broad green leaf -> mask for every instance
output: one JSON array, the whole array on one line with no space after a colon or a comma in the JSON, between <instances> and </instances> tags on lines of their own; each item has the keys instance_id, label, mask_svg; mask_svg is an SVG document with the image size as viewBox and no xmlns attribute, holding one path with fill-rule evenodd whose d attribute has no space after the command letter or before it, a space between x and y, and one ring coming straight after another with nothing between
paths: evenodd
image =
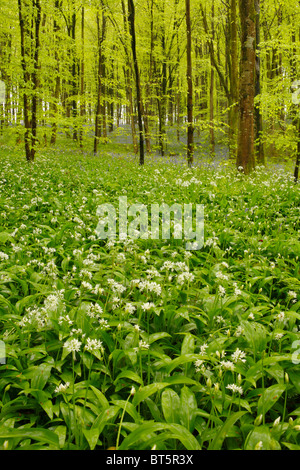
<instances>
[{"instance_id":1,"label":"broad green leaf","mask_svg":"<svg viewBox=\"0 0 300 470\"><path fill-rule=\"evenodd\" d=\"M193 354L194 353L195 341L194 336L189 333L188 333L184 335L184 338L182 342L181 353L182 356L189 354Z\"/></svg>"},{"instance_id":2,"label":"broad green leaf","mask_svg":"<svg viewBox=\"0 0 300 470\"><path fill-rule=\"evenodd\" d=\"M100 434L103 430L108 421L113 420L117 415L120 410L120 407L115 405L111 405L113 406L109 406L109 408L103 410L96 419L93 424L91 429L97 428Z\"/></svg>"},{"instance_id":3,"label":"broad green leaf","mask_svg":"<svg viewBox=\"0 0 300 470\"><path fill-rule=\"evenodd\" d=\"M208 356L196 354L186 354L178 357L174 359L168 364L166 368L166 372L169 374L176 368L182 365L187 363L194 362L199 359L202 360L209 360Z\"/></svg>"},{"instance_id":4,"label":"broad green leaf","mask_svg":"<svg viewBox=\"0 0 300 470\"><path fill-rule=\"evenodd\" d=\"M126 378L129 379L140 384L144 383L143 382L140 376L134 372L130 370L126 370L122 372L121 372L114 381L114 384L117 384L118 380Z\"/></svg>"},{"instance_id":5,"label":"broad green leaf","mask_svg":"<svg viewBox=\"0 0 300 470\"><path fill-rule=\"evenodd\" d=\"M148 339L148 343L151 344L156 341L163 338L170 337L172 336L166 332L160 332L158 333L154 333L150 335L149 335Z\"/></svg>"},{"instance_id":6,"label":"broad green leaf","mask_svg":"<svg viewBox=\"0 0 300 470\"><path fill-rule=\"evenodd\" d=\"M284 384L275 384L264 390L260 398L259 399L257 407L257 413L258 415L262 414L266 414L272 407L280 397L282 393L286 390L286 385Z\"/></svg>"},{"instance_id":7,"label":"broad green leaf","mask_svg":"<svg viewBox=\"0 0 300 470\"><path fill-rule=\"evenodd\" d=\"M178 424L169 424L167 429L171 432L169 436L171 439L175 439L179 440L186 450L197 451L197 450L201 450L201 446L195 436L184 427Z\"/></svg>"},{"instance_id":8,"label":"broad green leaf","mask_svg":"<svg viewBox=\"0 0 300 470\"><path fill-rule=\"evenodd\" d=\"M180 403L180 418L181 424L185 427L191 432L193 432L197 408L197 402L194 394L188 387L184 386L181 390Z\"/></svg>"},{"instance_id":9,"label":"broad green leaf","mask_svg":"<svg viewBox=\"0 0 300 470\"><path fill-rule=\"evenodd\" d=\"M143 424L131 432L124 440L119 447L119 450L127 450L133 448L136 450L138 449L141 442L147 442L155 436L152 435L160 431L170 431L170 434L168 434L168 438L172 437L173 439L177 439L181 441L181 442L187 450L200 450L201 446L197 440L187 429L182 426L178 424L156 423L148 422Z\"/></svg>"},{"instance_id":10,"label":"broad green leaf","mask_svg":"<svg viewBox=\"0 0 300 470\"><path fill-rule=\"evenodd\" d=\"M159 406L149 397L148 396L145 400L145 402L147 405L151 413L152 417L155 421L161 422L163 419L160 412Z\"/></svg>"},{"instance_id":11,"label":"broad green leaf","mask_svg":"<svg viewBox=\"0 0 300 470\"><path fill-rule=\"evenodd\" d=\"M83 433L88 442L89 446L90 446L90 450L94 450L97 444L99 437L99 430L96 428L93 428L89 429L83 429Z\"/></svg>"},{"instance_id":12,"label":"broad green leaf","mask_svg":"<svg viewBox=\"0 0 300 470\"><path fill-rule=\"evenodd\" d=\"M49 398L47 401L38 403L40 404L40 405L44 410L52 421L53 417L53 404L51 400Z\"/></svg>"},{"instance_id":13,"label":"broad green leaf","mask_svg":"<svg viewBox=\"0 0 300 470\"><path fill-rule=\"evenodd\" d=\"M297 393L300 393L300 370L292 369L290 370L289 370L288 374L291 382L295 387L297 391Z\"/></svg>"},{"instance_id":14,"label":"broad green leaf","mask_svg":"<svg viewBox=\"0 0 300 470\"><path fill-rule=\"evenodd\" d=\"M1 232L0 235L0 244L4 244L8 241L13 243L15 241L13 237L7 232Z\"/></svg>"},{"instance_id":15,"label":"broad green leaf","mask_svg":"<svg viewBox=\"0 0 300 470\"><path fill-rule=\"evenodd\" d=\"M161 390L169 385L168 383L153 383L139 389L135 394L132 402L134 406L136 406L146 398L150 396L160 390Z\"/></svg>"},{"instance_id":16,"label":"broad green leaf","mask_svg":"<svg viewBox=\"0 0 300 470\"><path fill-rule=\"evenodd\" d=\"M241 321L241 325L243 329L243 333L250 346L252 346L254 353L260 352L264 350L266 346L268 339L268 331L264 326L257 322Z\"/></svg>"},{"instance_id":17,"label":"broad green leaf","mask_svg":"<svg viewBox=\"0 0 300 470\"><path fill-rule=\"evenodd\" d=\"M161 399L161 404L164 417L167 423L175 423L180 424L180 399L177 393L171 389L167 388L162 392Z\"/></svg>"},{"instance_id":18,"label":"broad green leaf","mask_svg":"<svg viewBox=\"0 0 300 470\"><path fill-rule=\"evenodd\" d=\"M24 428L12 429L8 429L3 426L0 430L0 439L8 439L12 438L27 439L33 439L38 441L45 442L58 448L59 448L59 441L58 436L55 432L42 428L36 428L32 429Z\"/></svg>"},{"instance_id":19,"label":"broad green leaf","mask_svg":"<svg viewBox=\"0 0 300 470\"><path fill-rule=\"evenodd\" d=\"M22 312L23 308L27 307L31 304L36 304L38 298L42 298L45 295L49 295L53 293L51 290L41 293L39 293L27 296L23 298L16 303L16 310L20 313Z\"/></svg>"},{"instance_id":20,"label":"broad green leaf","mask_svg":"<svg viewBox=\"0 0 300 470\"><path fill-rule=\"evenodd\" d=\"M31 387L36 389L43 390L43 389L47 382L51 374L51 371L53 366L51 364L43 363L36 368L35 373L31 381Z\"/></svg>"},{"instance_id":21,"label":"broad green leaf","mask_svg":"<svg viewBox=\"0 0 300 470\"><path fill-rule=\"evenodd\" d=\"M166 382L170 385L182 384L191 385L199 385L199 382L196 381L190 378L183 375L177 374L175 374L169 377L164 377L164 382Z\"/></svg>"},{"instance_id":22,"label":"broad green leaf","mask_svg":"<svg viewBox=\"0 0 300 470\"><path fill-rule=\"evenodd\" d=\"M1 294L0 295L0 307L1 305L9 307L9 312L10 310L14 311L16 310L12 304Z\"/></svg>"},{"instance_id":23,"label":"broad green leaf","mask_svg":"<svg viewBox=\"0 0 300 470\"><path fill-rule=\"evenodd\" d=\"M63 425L60 425L55 428L54 432L58 435L60 449L61 447L62 449L65 443L67 428L67 427Z\"/></svg>"},{"instance_id":24,"label":"broad green leaf","mask_svg":"<svg viewBox=\"0 0 300 470\"><path fill-rule=\"evenodd\" d=\"M268 357L267 357L262 360L257 361L254 365L250 367L246 374L246 379L250 379L254 377L263 370L263 367L273 363L284 361L289 361L291 364L292 358L292 354L288 354L284 355L275 355Z\"/></svg>"},{"instance_id":25,"label":"broad green leaf","mask_svg":"<svg viewBox=\"0 0 300 470\"><path fill-rule=\"evenodd\" d=\"M228 432L238 419L239 419L247 412L245 411L241 411L233 414L229 417L218 431L216 431L216 434L213 440L209 446L209 450L221 450L223 443L224 439L225 439Z\"/></svg>"},{"instance_id":26,"label":"broad green leaf","mask_svg":"<svg viewBox=\"0 0 300 470\"><path fill-rule=\"evenodd\" d=\"M111 402L122 409L132 417L136 423L141 423L142 421L142 419L140 415L136 410L132 403L128 401L124 400L112 400Z\"/></svg>"},{"instance_id":27,"label":"broad green leaf","mask_svg":"<svg viewBox=\"0 0 300 470\"><path fill-rule=\"evenodd\" d=\"M107 409L103 410L93 423L92 427L88 430L84 429L83 432L89 444L91 450L95 450L94 449L97 443L100 435L103 431L106 425L109 421L114 419L117 415L120 409L119 406L111 406Z\"/></svg>"},{"instance_id":28,"label":"broad green leaf","mask_svg":"<svg viewBox=\"0 0 300 470\"><path fill-rule=\"evenodd\" d=\"M270 430L267 426L258 426L260 427L255 427L248 435L245 442L245 450L253 450L257 449L264 450L271 450L272 443L272 439L271 435Z\"/></svg>"},{"instance_id":29,"label":"broad green leaf","mask_svg":"<svg viewBox=\"0 0 300 470\"><path fill-rule=\"evenodd\" d=\"M100 406L104 409L110 408L109 407L109 403L105 396L102 392L92 385L90 385L90 387L93 392L97 398L97 400Z\"/></svg>"},{"instance_id":30,"label":"broad green leaf","mask_svg":"<svg viewBox=\"0 0 300 470\"><path fill-rule=\"evenodd\" d=\"M300 450L300 445L295 444L286 442L280 442L284 445L290 450Z\"/></svg>"}]
</instances>

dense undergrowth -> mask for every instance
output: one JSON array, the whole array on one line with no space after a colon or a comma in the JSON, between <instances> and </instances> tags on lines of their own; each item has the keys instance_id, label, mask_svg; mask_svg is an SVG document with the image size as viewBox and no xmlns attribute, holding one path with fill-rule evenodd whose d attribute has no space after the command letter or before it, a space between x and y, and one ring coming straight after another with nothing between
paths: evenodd
<instances>
[{"instance_id":1,"label":"dense undergrowth","mask_svg":"<svg viewBox=\"0 0 300 470\"><path fill-rule=\"evenodd\" d=\"M106 155L95 156L46 151L31 166L7 148L0 161L0 338L5 359L0 367L0 445L2 449L187 449L300 449L300 414L299 327L300 287L299 274L300 192L289 171L259 168L247 179L229 165L187 167L184 162L149 158L142 169L134 157ZM126 195L129 203L183 203L203 204L205 209L205 243L200 251L186 251L185 240L99 240L95 235L98 205L108 202L118 207L118 198Z\"/></svg>"}]
</instances>

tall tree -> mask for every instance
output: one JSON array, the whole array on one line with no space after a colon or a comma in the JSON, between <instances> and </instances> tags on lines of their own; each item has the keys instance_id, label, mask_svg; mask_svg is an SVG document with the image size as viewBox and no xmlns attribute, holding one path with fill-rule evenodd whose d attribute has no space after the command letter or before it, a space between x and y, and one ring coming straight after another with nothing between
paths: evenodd
<instances>
[{"instance_id":1,"label":"tall tree","mask_svg":"<svg viewBox=\"0 0 300 470\"><path fill-rule=\"evenodd\" d=\"M228 19L229 27L229 44L228 53L229 51L228 59L230 82L229 114L229 149L232 156L236 159L237 144L238 118L239 87L239 77L238 54L238 36L237 13L237 0L230 0L229 11L229 21Z\"/></svg>"},{"instance_id":2,"label":"tall tree","mask_svg":"<svg viewBox=\"0 0 300 470\"><path fill-rule=\"evenodd\" d=\"M187 161L189 166L191 166L193 162L194 148L193 133L194 135L193 110L193 89L192 66L192 40L191 23L190 4L190 0L186 0L186 21L187 43L187 85L188 89L187 96Z\"/></svg>"},{"instance_id":3,"label":"tall tree","mask_svg":"<svg viewBox=\"0 0 300 470\"><path fill-rule=\"evenodd\" d=\"M102 95L103 91L103 83L102 85L103 77L103 64L104 60L103 47L103 43L105 38L106 32L106 20L105 15L103 7L101 11L102 21L100 25L100 13L97 9L97 14L96 18L97 24L97 31L98 45L97 50L98 56L97 79L97 91L96 89L97 97L95 123L94 149L94 154L97 154L99 140L101 136L101 116L103 119L103 99Z\"/></svg>"},{"instance_id":4,"label":"tall tree","mask_svg":"<svg viewBox=\"0 0 300 470\"><path fill-rule=\"evenodd\" d=\"M55 4L53 26L54 39L55 49L54 55L55 63L55 74L53 100L51 104L51 112L53 121L52 126L51 138L50 142L52 145L56 143L57 131L57 119L58 105L60 93L61 86L60 69L60 62L58 50L59 38L59 34L60 28L57 17L57 14L61 5L61 0L55 0Z\"/></svg>"},{"instance_id":5,"label":"tall tree","mask_svg":"<svg viewBox=\"0 0 300 470\"><path fill-rule=\"evenodd\" d=\"M265 165L264 148L262 139L263 125L263 120L260 103L259 102L261 95L261 70L260 47L260 0L255 0L256 22L256 69L255 92L255 96L256 100L255 107L255 144L256 160L258 164Z\"/></svg>"},{"instance_id":6,"label":"tall tree","mask_svg":"<svg viewBox=\"0 0 300 470\"><path fill-rule=\"evenodd\" d=\"M80 114L81 118L79 134L80 147L84 146L83 145L83 121L85 113L85 49L84 51L85 43L85 9L82 4L81 13L81 53L80 76Z\"/></svg>"},{"instance_id":7,"label":"tall tree","mask_svg":"<svg viewBox=\"0 0 300 470\"><path fill-rule=\"evenodd\" d=\"M128 21L131 38L131 42L133 62L134 66L136 87L137 105L138 118L139 136L139 161L140 165L144 165L144 143L143 120L143 110L141 89L139 68L138 64L136 46L135 20L135 9L134 0L128 0Z\"/></svg>"},{"instance_id":8,"label":"tall tree","mask_svg":"<svg viewBox=\"0 0 300 470\"><path fill-rule=\"evenodd\" d=\"M24 113L25 135L25 151L27 161L31 162L35 159L37 140L37 125L38 97L37 95L39 83L38 71L39 65L40 33L41 15L41 9L40 0L18 0L19 21L21 37L21 61L23 72L23 97Z\"/></svg>"},{"instance_id":9,"label":"tall tree","mask_svg":"<svg viewBox=\"0 0 300 470\"><path fill-rule=\"evenodd\" d=\"M214 98L215 92L214 94L215 76L215 71L212 63L211 62L210 79L210 93L209 91L210 99L210 138L211 154L214 155L215 151L215 139L214 118ZM211 18L212 36L212 40L213 42L215 37L214 28L214 23L215 9L214 0L212 0Z\"/></svg>"},{"instance_id":10,"label":"tall tree","mask_svg":"<svg viewBox=\"0 0 300 470\"><path fill-rule=\"evenodd\" d=\"M241 38L240 78L239 97L239 127L238 144L236 165L238 169L248 174L254 169L255 165L254 132L254 106L255 86L256 42L256 16L254 0L240 0Z\"/></svg>"}]
</instances>

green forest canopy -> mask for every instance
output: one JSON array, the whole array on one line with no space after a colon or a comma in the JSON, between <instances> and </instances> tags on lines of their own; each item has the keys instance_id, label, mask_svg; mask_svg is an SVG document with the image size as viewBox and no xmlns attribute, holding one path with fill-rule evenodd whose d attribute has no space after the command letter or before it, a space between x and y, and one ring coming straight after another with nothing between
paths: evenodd
<instances>
[{"instance_id":1,"label":"green forest canopy","mask_svg":"<svg viewBox=\"0 0 300 470\"><path fill-rule=\"evenodd\" d=\"M58 131L64 131L81 144L84 140L92 137L91 149L97 154L100 145L105 145L112 130L125 124L131 129L133 149L137 154L141 143L141 130L138 126L138 112L140 104L146 153L150 153L157 142L160 154L165 155L167 130L173 127L179 139L180 132L190 130L197 135L204 133L208 136L212 154L219 136L226 140L231 157L247 172L253 168L244 162L246 151L242 149L238 129L254 147L257 164L283 156L297 160L295 174L298 178L299 149L298 136L300 127L298 106L292 98L297 94L298 64L300 37L300 5L298 1L268 0L142 0L138 1L86 0L2 0L0 8L0 77L5 85L5 99L0 107L2 132L16 132L19 140L25 140L27 160L33 159L38 139L45 139L48 143L55 144ZM134 9L136 62L133 55L130 4ZM255 108L246 110L254 122L241 128L241 118L245 105ZM249 40L249 31L245 31L245 14L250 21L254 38ZM243 89L243 78L251 78L250 90ZM187 46L189 40L187 14L190 10L190 52ZM140 100L138 93L136 69L139 73ZM252 47L252 60L246 57ZM247 95L247 104L241 99ZM187 71L188 63L192 77Z\"/></svg>"}]
</instances>

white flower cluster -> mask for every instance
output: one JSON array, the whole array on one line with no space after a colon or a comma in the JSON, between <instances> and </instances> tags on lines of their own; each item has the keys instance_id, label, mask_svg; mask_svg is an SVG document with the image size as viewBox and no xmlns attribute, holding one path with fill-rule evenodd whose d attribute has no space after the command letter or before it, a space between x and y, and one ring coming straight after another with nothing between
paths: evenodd
<instances>
[{"instance_id":1,"label":"white flower cluster","mask_svg":"<svg viewBox=\"0 0 300 470\"><path fill-rule=\"evenodd\" d=\"M9 257L6 253L2 252L0 252L0 261L4 261L9 259Z\"/></svg>"},{"instance_id":2,"label":"white flower cluster","mask_svg":"<svg viewBox=\"0 0 300 470\"><path fill-rule=\"evenodd\" d=\"M158 282L147 280L149 279L136 279L131 281L133 285L134 286L138 288L141 292L145 291L154 293L158 296L160 296L162 291L161 285L157 283Z\"/></svg>"},{"instance_id":3,"label":"white flower cluster","mask_svg":"<svg viewBox=\"0 0 300 470\"><path fill-rule=\"evenodd\" d=\"M125 313L132 314L136 311L136 306L131 303L126 303L125 308Z\"/></svg>"},{"instance_id":4,"label":"white flower cluster","mask_svg":"<svg viewBox=\"0 0 300 470\"><path fill-rule=\"evenodd\" d=\"M24 327L29 326L32 328L37 329L35 330L40 331L47 327L51 325L51 321L48 313L46 309L47 308L39 307L30 307L26 309L26 312L19 323L19 326Z\"/></svg>"},{"instance_id":5,"label":"white flower cluster","mask_svg":"<svg viewBox=\"0 0 300 470\"><path fill-rule=\"evenodd\" d=\"M194 278L195 278L194 274L193 274L189 272L184 272L180 274L179 274L177 278L177 283L181 285L182 285L186 282L193 282Z\"/></svg>"},{"instance_id":6,"label":"white flower cluster","mask_svg":"<svg viewBox=\"0 0 300 470\"><path fill-rule=\"evenodd\" d=\"M92 352L96 350L100 350L103 351L103 347L102 344L103 344L100 340L88 338L87 339L85 347L86 350Z\"/></svg>"},{"instance_id":7,"label":"white flower cluster","mask_svg":"<svg viewBox=\"0 0 300 470\"><path fill-rule=\"evenodd\" d=\"M126 288L123 284L119 283L112 279L108 279L107 281L111 289L114 293L121 294L126 290Z\"/></svg>"},{"instance_id":8,"label":"white flower cluster","mask_svg":"<svg viewBox=\"0 0 300 470\"><path fill-rule=\"evenodd\" d=\"M95 303L90 303L87 308L87 312L86 313L88 317L93 318L99 319L101 314L103 313L103 309L102 308L99 304Z\"/></svg>"},{"instance_id":9,"label":"white flower cluster","mask_svg":"<svg viewBox=\"0 0 300 470\"><path fill-rule=\"evenodd\" d=\"M189 269L186 263L182 262L174 262L167 260L169 261L165 261L160 269L161 271L168 270L172 271L172 272L176 270L176 271L180 270L181 271L188 271Z\"/></svg>"},{"instance_id":10,"label":"white flower cluster","mask_svg":"<svg viewBox=\"0 0 300 470\"><path fill-rule=\"evenodd\" d=\"M70 382L66 382L65 384L61 383L55 388L54 392L57 393L63 393L67 390L70 385Z\"/></svg>"},{"instance_id":11,"label":"white flower cluster","mask_svg":"<svg viewBox=\"0 0 300 470\"><path fill-rule=\"evenodd\" d=\"M141 307L143 311L147 311L150 310L150 309L155 307L155 304L152 302L145 302L147 303L143 303L141 306Z\"/></svg>"},{"instance_id":12,"label":"white flower cluster","mask_svg":"<svg viewBox=\"0 0 300 470\"><path fill-rule=\"evenodd\" d=\"M243 390L242 387L239 386L235 384L229 384L225 387L230 390L234 393L239 393L241 395L243 394Z\"/></svg>"}]
</instances>

